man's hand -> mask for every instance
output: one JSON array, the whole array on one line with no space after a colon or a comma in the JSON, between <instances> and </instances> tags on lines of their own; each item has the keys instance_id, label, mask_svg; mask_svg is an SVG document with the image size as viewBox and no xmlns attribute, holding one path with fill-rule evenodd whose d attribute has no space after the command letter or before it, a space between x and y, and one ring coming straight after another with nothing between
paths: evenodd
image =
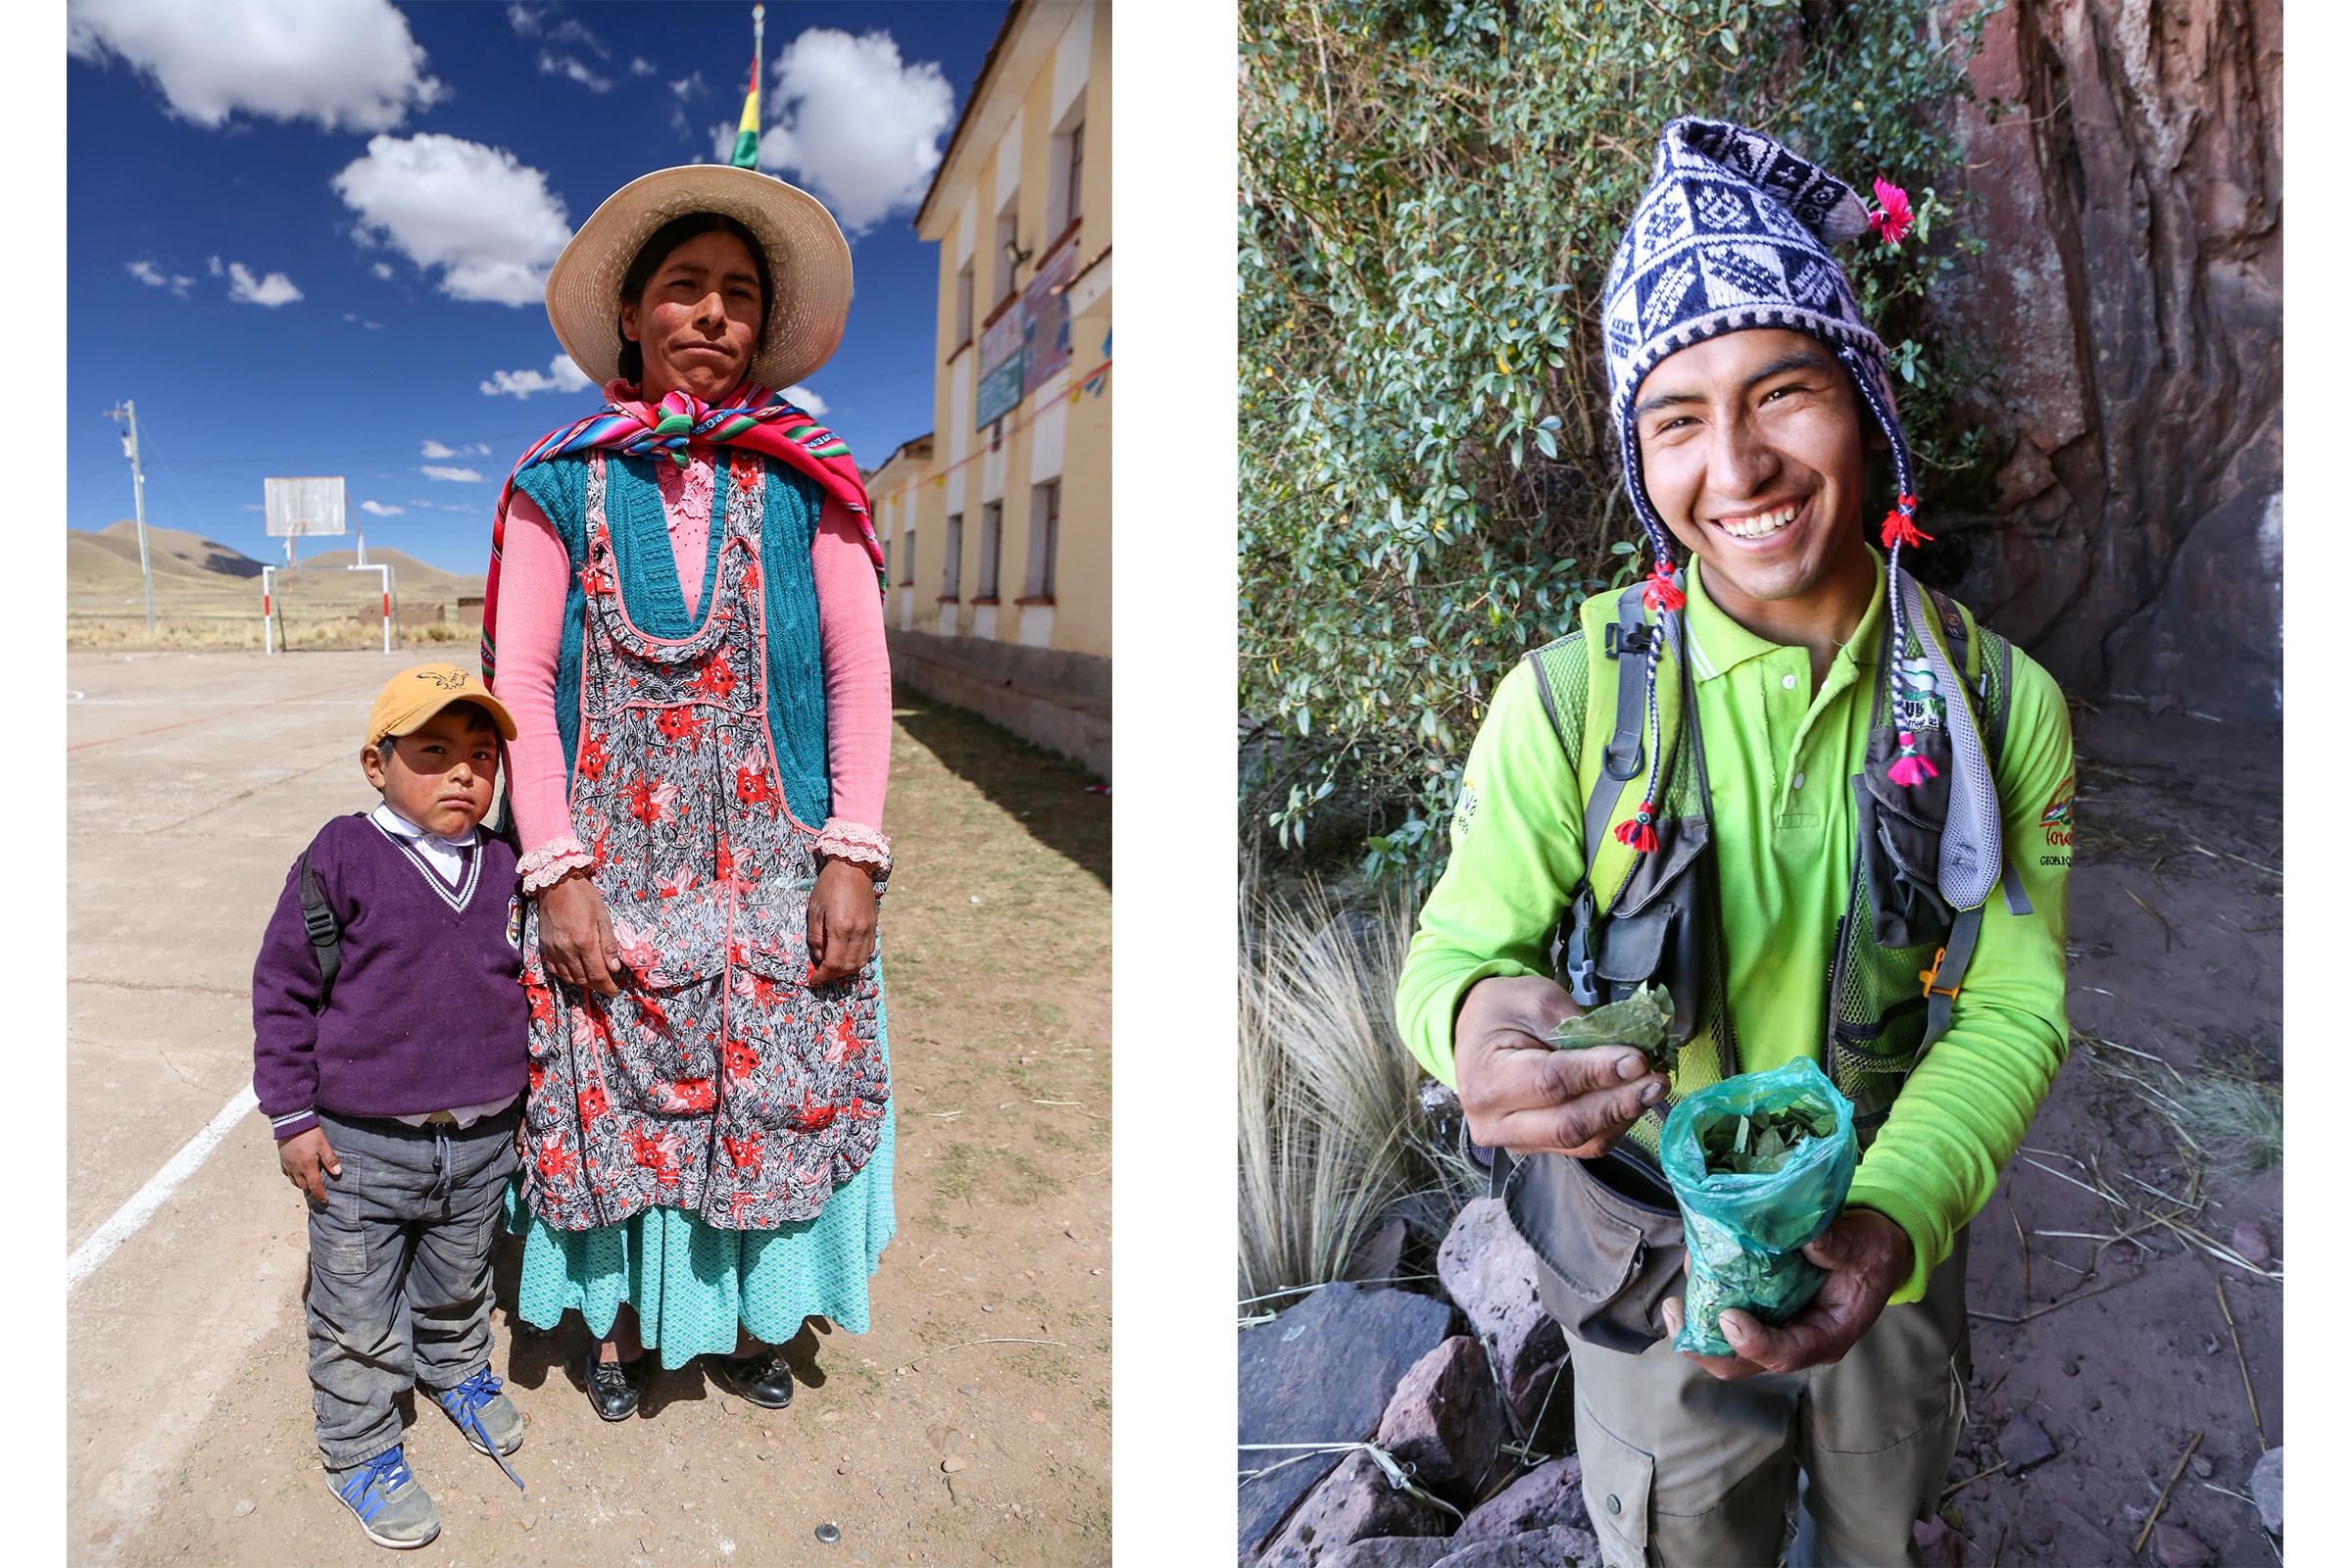
<instances>
[{"instance_id":1,"label":"man's hand","mask_svg":"<svg viewBox=\"0 0 2352 1568\"><path fill-rule=\"evenodd\" d=\"M1872 1209L1848 1208L1803 1253L1829 1273L1815 1296L1793 1318L1777 1328L1764 1325L1747 1311L1726 1310L1718 1326L1737 1353L1727 1356L1689 1355L1721 1380L1733 1380L1763 1372L1789 1372L1838 1362L1879 1317L1893 1290L1910 1277L1915 1251L1907 1233L1890 1218ZM1679 1333L1684 1320L1684 1301L1670 1297L1662 1304L1670 1335Z\"/></svg>"},{"instance_id":2,"label":"man's hand","mask_svg":"<svg viewBox=\"0 0 2352 1568\"><path fill-rule=\"evenodd\" d=\"M277 1147L281 1172L312 1200L322 1204L327 1201L325 1176L339 1177L342 1169L322 1128L316 1126L279 1142Z\"/></svg>"},{"instance_id":3,"label":"man's hand","mask_svg":"<svg viewBox=\"0 0 2352 1568\"><path fill-rule=\"evenodd\" d=\"M811 964L809 986L829 984L856 973L873 953L878 900L873 891L871 872L855 862L828 858L819 871L808 905L808 944Z\"/></svg>"},{"instance_id":4,"label":"man's hand","mask_svg":"<svg viewBox=\"0 0 2352 1568\"><path fill-rule=\"evenodd\" d=\"M1650 1070L1642 1054L1633 1047L1557 1050L1546 1039L1558 1023L1583 1011L1565 990L1547 978L1491 977L1470 988L1457 1014L1454 1032L1456 1082L1471 1138L1484 1147L1503 1147L1515 1153L1557 1152L1590 1159L1605 1152L1644 1109L1666 1094L1666 1078Z\"/></svg>"},{"instance_id":5,"label":"man's hand","mask_svg":"<svg viewBox=\"0 0 2352 1568\"><path fill-rule=\"evenodd\" d=\"M545 970L560 981L588 988L610 998L619 991L612 976L624 970L606 902L585 870L575 870L540 892L538 937L541 962Z\"/></svg>"}]
</instances>

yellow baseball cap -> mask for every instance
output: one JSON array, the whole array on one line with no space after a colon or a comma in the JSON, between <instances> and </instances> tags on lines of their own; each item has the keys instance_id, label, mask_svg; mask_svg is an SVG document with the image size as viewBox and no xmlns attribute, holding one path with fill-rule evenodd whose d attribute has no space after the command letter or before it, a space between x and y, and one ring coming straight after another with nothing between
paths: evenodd
<instances>
[{"instance_id":1,"label":"yellow baseball cap","mask_svg":"<svg viewBox=\"0 0 2352 1568\"><path fill-rule=\"evenodd\" d=\"M373 745L386 736L402 736L413 732L445 708L457 702L473 702L490 713L502 738L512 742L517 733L514 718L477 676L451 663L439 662L412 667L392 677L380 691L371 710L363 745Z\"/></svg>"}]
</instances>

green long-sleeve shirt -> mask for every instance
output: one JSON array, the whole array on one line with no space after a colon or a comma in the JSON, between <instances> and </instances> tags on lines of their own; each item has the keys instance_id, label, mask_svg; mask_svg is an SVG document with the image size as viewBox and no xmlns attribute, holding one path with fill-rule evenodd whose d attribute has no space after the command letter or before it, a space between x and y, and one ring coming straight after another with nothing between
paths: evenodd
<instances>
[{"instance_id":1,"label":"green long-sleeve shirt","mask_svg":"<svg viewBox=\"0 0 2352 1568\"><path fill-rule=\"evenodd\" d=\"M1735 623L1707 599L1695 564L1689 574L1688 665L1704 733L1731 1010L1745 1071L1766 1070L1799 1056L1820 1062L1829 1004L1824 981L1848 892L1857 823L1849 778L1863 767L1885 621L1885 584L1815 695L1806 649L1770 643ZM1987 1200L2065 1058L2065 896L2072 856L2073 755L2066 704L2052 677L2020 653L1997 781L2006 852L2033 907L2014 916L1996 888L1946 1034L1919 1062L1859 1167L1848 1201L1892 1217L1912 1239L1916 1266L1892 1301L1916 1300L1957 1233ZM1546 944L1583 874L1584 784L1546 716L1531 671L1522 663L1501 680L1466 762L1449 864L1426 904L1398 984L1397 1022L1417 1058L1451 1084L1453 1020L1467 989L1487 976L1550 975Z\"/></svg>"}]
</instances>

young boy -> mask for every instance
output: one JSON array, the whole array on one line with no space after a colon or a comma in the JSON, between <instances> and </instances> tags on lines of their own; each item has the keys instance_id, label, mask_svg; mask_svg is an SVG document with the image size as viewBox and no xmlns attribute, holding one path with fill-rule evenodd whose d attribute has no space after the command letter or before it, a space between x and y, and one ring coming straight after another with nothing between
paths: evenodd
<instances>
[{"instance_id":1,"label":"young boy","mask_svg":"<svg viewBox=\"0 0 2352 1568\"><path fill-rule=\"evenodd\" d=\"M475 676L442 662L396 674L375 700L359 758L383 802L371 812L330 820L290 874L265 937L254 974L255 1090L277 1139L281 1170L308 1197L311 1267L306 1296L317 1438L331 1485L372 1542L392 1548L423 1545L439 1532L437 1508L405 1465L395 1396L415 1384L428 1390L478 1450L503 1459L521 1445L522 1421L490 1369L491 1242L503 1189L514 1167L518 1101L527 1084L525 998L519 986L520 907L515 853L478 827L492 805L502 739L514 739L514 719ZM321 895L334 928L304 910Z\"/></svg>"}]
</instances>

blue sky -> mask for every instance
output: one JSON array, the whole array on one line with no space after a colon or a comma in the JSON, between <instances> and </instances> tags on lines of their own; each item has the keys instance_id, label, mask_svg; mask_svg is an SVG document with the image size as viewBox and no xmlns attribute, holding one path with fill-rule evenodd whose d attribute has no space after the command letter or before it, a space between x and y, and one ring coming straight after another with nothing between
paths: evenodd
<instances>
[{"instance_id":1,"label":"blue sky","mask_svg":"<svg viewBox=\"0 0 2352 1568\"><path fill-rule=\"evenodd\" d=\"M367 539L458 572L483 570L498 483L529 441L596 406L560 357L537 287L562 241L615 187L657 167L718 160L740 114L751 50L750 3L391 5L388 0L223 0L168 7L99 0L75 10L68 74L68 525L94 530L132 514L128 466L106 410L135 398L146 463L148 522L206 534L264 560L283 553L262 530L263 477L341 472ZM1004 12L984 3L767 5L762 166L826 199L852 239L857 293L841 351L805 384L866 466L931 425L937 255L908 224Z\"/></svg>"}]
</instances>

